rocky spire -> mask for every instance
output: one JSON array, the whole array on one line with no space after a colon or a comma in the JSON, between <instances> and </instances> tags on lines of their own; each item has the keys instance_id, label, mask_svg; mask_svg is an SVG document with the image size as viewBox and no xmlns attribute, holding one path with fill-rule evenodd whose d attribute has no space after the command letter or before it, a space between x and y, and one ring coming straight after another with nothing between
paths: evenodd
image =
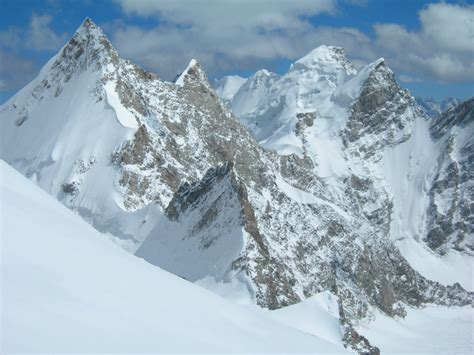
<instances>
[{"instance_id":1,"label":"rocky spire","mask_svg":"<svg viewBox=\"0 0 474 355\"><path fill-rule=\"evenodd\" d=\"M209 90L213 91L212 87L208 80L207 76L201 66L199 62L195 59L191 59L191 60L186 68L181 74L177 75L173 81L177 85L188 88L200 89L205 91Z\"/></svg>"},{"instance_id":2,"label":"rocky spire","mask_svg":"<svg viewBox=\"0 0 474 355\"><path fill-rule=\"evenodd\" d=\"M83 68L92 64L104 65L112 61L115 62L119 59L117 53L103 32L90 18L86 18L65 46L64 46L59 55L58 61L67 61L69 65L74 65Z\"/></svg>"},{"instance_id":3,"label":"rocky spire","mask_svg":"<svg viewBox=\"0 0 474 355\"><path fill-rule=\"evenodd\" d=\"M375 153L380 153L383 146L396 144L404 141L410 137L413 121L417 115L421 114L414 99L408 91L400 87L392 71L386 64L384 59L380 58L359 71L358 75L337 90L333 96L336 102L350 102L350 119L342 135L346 143L360 141L362 137L365 142L361 148L358 144L351 146L361 149L366 157L376 155L378 160L381 155Z\"/></svg>"}]
</instances>

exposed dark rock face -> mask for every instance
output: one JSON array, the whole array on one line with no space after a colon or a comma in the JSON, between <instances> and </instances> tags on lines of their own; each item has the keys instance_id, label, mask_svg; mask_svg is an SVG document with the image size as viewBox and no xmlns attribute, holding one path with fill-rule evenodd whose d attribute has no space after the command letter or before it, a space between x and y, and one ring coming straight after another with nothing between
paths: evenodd
<instances>
[{"instance_id":1,"label":"exposed dark rock face","mask_svg":"<svg viewBox=\"0 0 474 355\"><path fill-rule=\"evenodd\" d=\"M340 304L339 309L340 324L343 335L342 338L343 343L346 347L351 349L355 351L359 354L378 355L380 354L380 350L378 347L371 345L367 338L361 335L355 330L351 320L352 319L348 319L342 306Z\"/></svg>"},{"instance_id":2,"label":"exposed dark rock face","mask_svg":"<svg viewBox=\"0 0 474 355\"><path fill-rule=\"evenodd\" d=\"M433 137L438 139L447 134L456 126L463 128L472 123L474 119L474 98L470 98L456 106L451 107L448 111L444 112L440 117L434 120L431 129L431 133Z\"/></svg>"},{"instance_id":3,"label":"exposed dark rock face","mask_svg":"<svg viewBox=\"0 0 474 355\"><path fill-rule=\"evenodd\" d=\"M451 108L460 104L460 100L452 97L447 97L441 101L437 101L432 98L425 98L417 97L416 99L417 103L424 112L430 117L434 119L439 117L443 113Z\"/></svg>"},{"instance_id":4,"label":"exposed dark rock face","mask_svg":"<svg viewBox=\"0 0 474 355\"><path fill-rule=\"evenodd\" d=\"M124 138L107 151L104 171L110 173L114 191L122 197L118 218L135 213L142 218L132 234L141 233L142 223L157 223L137 252L139 256L192 281L210 275L224 279L236 274L244 280L259 306L274 309L296 303L319 292L329 290L339 297L344 338L347 345L360 352L377 353L378 349L355 332L350 322L368 316L373 306L391 316L402 316L406 305L420 307L427 303L446 305L466 305L471 303L470 295L458 285L446 286L427 280L410 267L388 236L392 207L388 194L374 176L366 176L359 170L341 178L342 183L333 189L319 176L313 158L306 154L281 156L263 149L217 97L199 64L193 61L174 83L166 82L120 58L100 30L88 19L55 60L42 84L32 90L31 106L51 89L58 101L69 80L81 72L94 71L100 79L87 88L87 93L104 112L112 111L106 86L112 85L122 106L137 123L137 128L120 127ZM416 108L407 92L398 87L391 72L383 63L379 63L367 80L360 96L353 106L347 127L342 134L346 143L347 159L379 160L382 148L405 141ZM77 199L96 159L77 156L69 179L61 180L62 194L76 203L75 208L102 230L114 233L120 229L106 211L99 210L93 219L90 210ZM472 194L472 146L467 145L461 150L467 158L462 169L450 168L446 188L464 183ZM306 133L320 118L316 112L297 113L296 133L304 142ZM461 210L467 222L472 220L472 203ZM20 130L30 122L21 119L15 129ZM148 213L152 207L160 211L156 218ZM337 75L324 83L328 85L340 79ZM465 236L472 232L472 224L466 227ZM441 177L436 191L445 187ZM170 256L183 258L177 264ZM17 120L24 114L19 107ZM334 53L340 57L343 53L336 49ZM453 228L463 229L456 223Z\"/></svg>"},{"instance_id":5,"label":"exposed dark rock face","mask_svg":"<svg viewBox=\"0 0 474 355\"><path fill-rule=\"evenodd\" d=\"M382 148L387 145L393 145L405 141L410 135L412 122L415 115L420 113L415 101L408 91L403 89L397 84L394 74L381 59L374 67L363 85L361 92L351 109L351 117L342 135L346 145L352 150L363 157L371 157L380 153Z\"/></svg>"},{"instance_id":6,"label":"exposed dark rock face","mask_svg":"<svg viewBox=\"0 0 474 355\"><path fill-rule=\"evenodd\" d=\"M428 233L425 239L429 247L441 254L445 253L452 248L470 254L474 254L474 144L471 139L474 132L474 97L449 110L433 121L431 128L431 135L444 147L443 152L439 160L435 178L429 193L430 198L428 228Z\"/></svg>"}]
</instances>

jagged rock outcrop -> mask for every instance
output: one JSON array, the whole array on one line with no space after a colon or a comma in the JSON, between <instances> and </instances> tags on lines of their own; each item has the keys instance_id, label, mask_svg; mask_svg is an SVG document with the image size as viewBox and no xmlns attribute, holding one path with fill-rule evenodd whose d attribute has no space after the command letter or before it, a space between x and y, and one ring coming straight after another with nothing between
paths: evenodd
<instances>
[{"instance_id":1,"label":"jagged rock outcrop","mask_svg":"<svg viewBox=\"0 0 474 355\"><path fill-rule=\"evenodd\" d=\"M443 146L442 154L438 159L438 164L435 177L429 192L429 209L428 232L425 239L430 248L442 254L453 248L472 255L474 251L474 215L473 211L474 191L474 145L472 138L474 131L474 97L448 110L433 122L430 129L432 137Z\"/></svg>"},{"instance_id":2,"label":"jagged rock outcrop","mask_svg":"<svg viewBox=\"0 0 474 355\"><path fill-rule=\"evenodd\" d=\"M306 211L297 218L306 226L314 225L313 218L322 221L323 231L309 227L298 229L298 236L304 236L307 229L311 230L307 237L297 238L302 255L314 255L318 250L326 257L323 263L315 257L307 257L314 270L296 263L290 270L304 270L326 288L338 294L347 320L367 316L372 305L393 316L404 316L403 303L418 307L426 303L449 299L463 288L458 284L447 289L438 283L428 281L411 268L397 248L397 241L427 235L424 220L433 213L426 209L427 203L406 199L398 193L420 189L420 183L429 184L433 175L430 156L423 164L413 158L413 149L425 144L427 149L434 141L423 143L429 138L427 117L419 108L411 95L399 86L393 73L381 58L356 73L343 66L348 62L339 55L328 56L317 53L328 53L328 46L311 53L317 54L315 62L323 58L331 58L333 67L346 68L340 81L325 81L323 66L329 65L327 60L316 70L295 65L300 72L295 77L293 68L274 83L261 85L274 96L260 97L248 112L234 111L263 146L281 154L280 172L292 186L310 192L321 200L317 202L305 195L299 202L311 200L319 210ZM350 323L343 322L347 341L358 351L377 351L355 335ZM268 117L273 115L277 124L270 129L262 130L261 126L267 127ZM314 286L307 284L302 288L305 295L318 292ZM236 100L245 101L245 83L236 94ZM285 175L289 171L298 171L303 166L309 172L310 180L302 173ZM470 298L465 292L456 304L470 304ZM275 219L279 231L283 229L278 221L289 219L286 214ZM330 201L334 209L331 213L320 208ZM434 156L444 149L437 146L430 155ZM421 233L412 235L413 222ZM472 198L463 196L462 200L467 206ZM347 240L355 241L349 249L345 249ZM405 162L409 162L407 175L403 175ZM286 256L293 254L290 247L285 246ZM283 109L274 110L279 107L278 100L284 100ZM429 200L428 191L424 194L422 202ZM259 84L251 77L247 83ZM321 82L337 84L322 86ZM315 78L311 83L308 79L310 75ZM406 211L410 211L415 217L410 217ZM287 258L284 264L292 264ZM320 275L332 275L326 279ZM455 211L463 210L456 205ZM403 161L403 168L397 167ZM229 106L234 108L232 99ZM258 92L258 87L251 92Z\"/></svg>"},{"instance_id":3,"label":"jagged rock outcrop","mask_svg":"<svg viewBox=\"0 0 474 355\"><path fill-rule=\"evenodd\" d=\"M465 305L470 303L470 295L459 285L447 286L428 280L412 269L389 237L391 209L390 197L374 172L379 155L376 151L403 141L408 133L413 108L411 98L392 82L392 73L382 65L371 65L363 76L358 75L339 47L321 47L295 63L287 75L280 78L269 73L260 73L267 92L271 92L276 102L257 104L261 111L252 111L247 120L263 128L252 132L266 137L263 145L274 150L265 150L217 97L199 63L194 59L172 84L119 57L98 27L87 19L62 51L49 62L34 81L1 107L2 157L101 230L111 235L127 249L155 264L193 281L208 275L223 280L234 278L243 283L251 296L260 306L272 309L295 303L318 292L329 290L338 295L345 319L356 319L368 316L373 306L391 316L403 315L403 307L434 303L442 305ZM351 86L335 92L352 78L358 78L355 96ZM351 137L344 148L340 132L347 127ZM377 137L375 144L367 144L368 137ZM382 89L379 98L374 89ZM395 118L406 113L402 121ZM246 83L237 92L242 94Z\"/></svg>"},{"instance_id":4,"label":"jagged rock outcrop","mask_svg":"<svg viewBox=\"0 0 474 355\"><path fill-rule=\"evenodd\" d=\"M350 117L345 128L341 133L345 144L350 149L357 146L357 153L364 157L368 157L381 152L384 146L400 143L406 140L410 136L412 123L416 115L421 114L417 110L415 101L411 95L397 84L394 74L386 65L384 60L378 60L365 69L367 75L355 100L351 105ZM352 81L360 79L356 78L344 85L347 86L355 85ZM356 140L359 144L353 144Z\"/></svg>"},{"instance_id":5,"label":"jagged rock outcrop","mask_svg":"<svg viewBox=\"0 0 474 355\"><path fill-rule=\"evenodd\" d=\"M438 101L432 98L428 98L424 99L417 96L416 101L419 106L429 117L433 118L437 118L443 113L451 108L457 106L462 102L460 100L452 97L448 97L442 100L443 101Z\"/></svg>"}]
</instances>

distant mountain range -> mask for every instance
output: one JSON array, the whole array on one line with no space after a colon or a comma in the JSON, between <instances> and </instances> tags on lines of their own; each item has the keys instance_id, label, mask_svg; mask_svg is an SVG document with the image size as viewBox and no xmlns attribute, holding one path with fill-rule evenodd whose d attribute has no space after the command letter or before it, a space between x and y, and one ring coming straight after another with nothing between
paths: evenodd
<instances>
[{"instance_id":1,"label":"distant mountain range","mask_svg":"<svg viewBox=\"0 0 474 355\"><path fill-rule=\"evenodd\" d=\"M437 101L432 98L425 98L417 97L416 100L418 104L423 110L427 115L433 118L439 117L441 114L449 109L458 105L461 103L461 100L455 98L449 97L444 99L440 101Z\"/></svg>"}]
</instances>

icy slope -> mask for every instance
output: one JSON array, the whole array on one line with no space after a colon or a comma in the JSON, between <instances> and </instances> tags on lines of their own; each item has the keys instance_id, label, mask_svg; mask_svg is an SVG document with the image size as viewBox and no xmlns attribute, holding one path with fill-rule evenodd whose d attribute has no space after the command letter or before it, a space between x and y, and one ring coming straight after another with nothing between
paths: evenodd
<instances>
[{"instance_id":1,"label":"icy slope","mask_svg":"<svg viewBox=\"0 0 474 355\"><path fill-rule=\"evenodd\" d=\"M438 159L438 165L436 170L433 184L429 192L430 203L428 209L429 214L428 225L428 232L425 239L430 248L441 254L454 250L474 255L474 212L472 208L474 197L474 144L472 138L474 134L474 97L448 110L433 122L430 128L431 135L440 149L441 153Z\"/></svg>"},{"instance_id":2,"label":"icy slope","mask_svg":"<svg viewBox=\"0 0 474 355\"><path fill-rule=\"evenodd\" d=\"M474 323L474 311L470 308L454 307L450 308L431 306L421 309L408 309L405 319L394 319L378 313L372 323L361 322L357 327L358 332L368 338L370 342L379 346L383 353L392 353L405 354L409 353L428 354L472 354L474 349L473 331Z\"/></svg>"},{"instance_id":3,"label":"icy slope","mask_svg":"<svg viewBox=\"0 0 474 355\"><path fill-rule=\"evenodd\" d=\"M424 99L417 96L416 100L418 104L427 115L433 118L438 118L441 114L449 109L458 105L462 102L456 98L448 97L441 101L437 101L432 98L428 98Z\"/></svg>"},{"instance_id":4,"label":"icy slope","mask_svg":"<svg viewBox=\"0 0 474 355\"><path fill-rule=\"evenodd\" d=\"M272 149L284 154L294 153L302 154L304 150L305 138L300 135L298 124L307 116L305 124L311 125L315 117L314 106L329 107L329 97L336 87L344 82L356 73L352 65L347 59L342 48L329 46L320 46L309 53L304 57L294 63L286 74L280 77L265 70L258 71L237 91L230 105L233 112L252 132L256 138L264 147ZM324 119L329 113L321 111L319 116Z\"/></svg>"},{"instance_id":5,"label":"icy slope","mask_svg":"<svg viewBox=\"0 0 474 355\"><path fill-rule=\"evenodd\" d=\"M293 305L277 310L271 311L270 315L275 319L290 326L310 334L316 335L335 344L342 344L342 338L343 334L339 324L339 309L337 297L327 291L315 295L297 304Z\"/></svg>"},{"instance_id":6,"label":"icy slope","mask_svg":"<svg viewBox=\"0 0 474 355\"><path fill-rule=\"evenodd\" d=\"M2 161L0 161L1 192L2 280L2 353L23 352L75 353L98 352L285 352L344 352L343 348L331 344L317 337L308 335L272 321L267 315L234 305L215 295L145 262L133 256L99 235L97 231Z\"/></svg>"},{"instance_id":7,"label":"icy slope","mask_svg":"<svg viewBox=\"0 0 474 355\"><path fill-rule=\"evenodd\" d=\"M405 305L420 307L426 304L463 305L471 302L470 296L457 284L442 285L427 279L412 269L390 237L391 198L381 177L382 148L394 146L407 139L416 109L410 96L396 84L393 73L379 60L356 74L340 48L322 46L294 65L284 80L263 70L238 89L270 93L277 100L252 111L247 120L261 127L260 134L273 133L262 144L275 147L276 151L297 153L282 155L263 149L217 96L198 62L193 59L173 83L165 82L118 56L98 27L87 19L73 37L33 83L0 108L0 123L2 131L2 157L100 230L126 242L128 248L155 264L188 279L233 285L259 306L274 309L297 303L320 292L331 291L338 296L345 344L356 349L375 350L354 331L352 323L369 316L374 308L392 316L403 314ZM333 95L336 89L342 87L348 92L361 93L349 103ZM284 96L272 90L275 84L289 89ZM35 141L34 132L43 126L48 129ZM264 121L257 120L260 111L265 117ZM23 149L15 150L16 140ZM95 132L93 126L106 127Z\"/></svg>"},{"instance_id":8,"label":"icy slope","mask_svg":"<svg viewBox=\"0 0 474 355\"><path fill-rule=\"evenodd\" d=\"M230 76L226 76L219 80L216 79L213 83L214 88L218 96L226 103L227 103L233 98L235 94L239 89L248 79L241 77L237 75L232 75Z\"/></svg>"},{"instance_id":9,"label":"icy slope","mask_svg":"<svg viewBox=\"0 0 474 355\"><path fill-rule=\"evenodd\" d=\"M443 283L449 283L455 280L468 290L474 290L473 274L474 262L472 255L472 240L473 232L472 217L469 212L469 201L472 201L472 169L469 165L473 154L471 141L474 119L472 99L459 105L457 109L450 110L450 115L445 114L433 121L420 117L415 120L411 135L407 141L385 149L382 161L382 170L388 192L392 197L394 210L392 217L390 233L409 262L424 275Z\"/></svg>"},{"instance_id":10,"label":"icy slope","mask_svg":"<svg viewBox=\"0 0 474 355\"><path fill-rule=\"evenodd\" d=\"M113 235L127 248L133 250L137 239L149 232L146 217L158 212L152 207L137 211L127 209L125 200L120 192L118 168L112 164L111 155L135 134L138 128L138 105L125 107L121 99L126 91L125 72L139 70L129 63L120 60L101 30L87 19L81 27L59 53L49 61L34 80L0 108L1 146L1 157L32 179L40 186L72 209L76 210L97 228ZM127 100L133 100L135 95L127 93Z\"/></svg>"},{"instance_id":11,"label":"icy slope","mask_svg":"<svg viewBox=\"0 0 474 355\"><path fill-rule=\"evenodd\" d=\"M466 307L446 307L428 306L422 309L407 308L407 315L403 318L392 318L380 313L376 312L370 321L361 321L356 327L360 334L364 335L370 342L380 348L382 354L389 353L398 353L402 354L415 353L436 354L440 353L471 354L474 348L474 341L472 335L474 324L474 312L472 308ZM316 335L334 343L340 343L341 331L338 325L339 314L336 296L328 292L324 292L311 297L301 303L270 312L271 316L281 322L311 334Z\"/></svg>"}]
</instances>

